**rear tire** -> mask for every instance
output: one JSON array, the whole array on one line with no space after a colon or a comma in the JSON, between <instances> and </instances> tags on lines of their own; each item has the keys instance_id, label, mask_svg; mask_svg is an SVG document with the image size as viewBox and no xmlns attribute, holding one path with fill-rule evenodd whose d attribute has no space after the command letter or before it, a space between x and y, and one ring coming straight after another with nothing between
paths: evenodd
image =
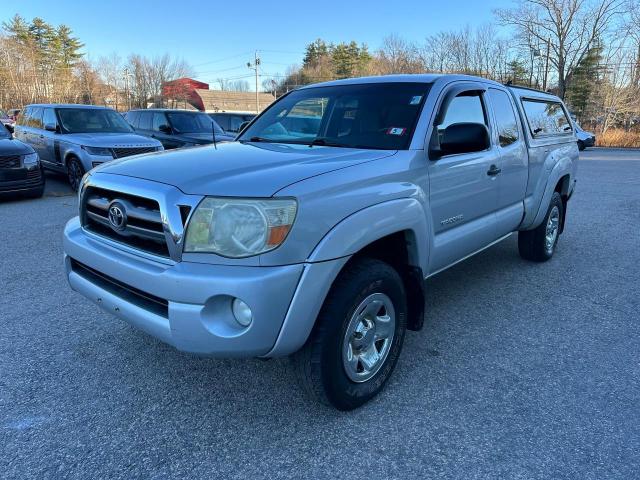
<instances>
[{"instance_id":1,"label":"rear tire","mask_svg":"<svg viewBox=\"0 0 640 480\"><path fill-rule=\"evenodd\" d=\"M542 223L536 228L532 230L520 231L518 234L518 245L520 256L527 260L538 262L543 262L549 260L553 255L560 235L561 227L563 223L564 211L562 199L558 192L554 192L546 214Z\"/></svg>"},{"instance_id":2,"label":"rear tire","mask_svg":"<svg viewBox=\"0 0 640 480\"><path fill-rule=\"evenodd\" d=\"M85 171L79 159L75 157L71 157L67 162L67 175L69 183L74 191L77 191L80 185L82 179L85 173Z\"/></svg>"},{"instance_id":3,"label":"rear tire","mask_svg":"<svg viewBox=\"0 0 640 480\"><path fill-rule=\"evenodd\" d=\"M325 300L311 335L302 349L294 354L292 359L298 378L304 389L312 398L341 410L352 410L366 403L382 390L393 371L400 354L406 330L407 314L406 296L402 280L398 272L385 262L368 258L362 258L353 261L340 273Z\"/></svg>"}]
</instances>

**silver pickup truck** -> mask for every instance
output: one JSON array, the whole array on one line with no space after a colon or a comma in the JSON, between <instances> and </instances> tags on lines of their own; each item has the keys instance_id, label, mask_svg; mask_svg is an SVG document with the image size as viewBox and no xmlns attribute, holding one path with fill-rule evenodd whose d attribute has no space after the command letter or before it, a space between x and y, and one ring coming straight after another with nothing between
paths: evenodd
<instances>
[{"instance_id":1,"label":"silver pickup truck","mask_svg":"<svg viewBox=\"0 0 640 480\"><path fill-rule=\"evenodd\" d=\"M352 79L312 85L288 93L255 118L233 143L138 156L106 163L85 175L79 190L79 215L68 223L63 234L66 270L70 286L106 310L181 350L203 355L273 357L290 355L304 388L317 399L342 410L354 409L378 394L388 380L399 357L406 331L423 327L425 279L517 232L520 256L533 261L550 260L565 223L568 202L575 188L578 152L574 130L564 105L557 97L539 91L505 86L481 78L453 75L400 75Z\"/></svg>"}]
</instances>

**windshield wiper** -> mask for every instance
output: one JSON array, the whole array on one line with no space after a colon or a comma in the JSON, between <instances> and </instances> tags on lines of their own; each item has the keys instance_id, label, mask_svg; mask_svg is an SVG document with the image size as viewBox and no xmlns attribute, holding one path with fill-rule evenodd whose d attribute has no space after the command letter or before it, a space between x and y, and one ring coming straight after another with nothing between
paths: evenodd
<instances>
[{"instance_id":1,"label":"windshield wiper","mask_svg":"<svg viewBox=\"0 0 640 480\"><path fill-rule=\"evenodd\" d=\"M249 142L264 142L273 143L273 141L269 139L262 137L256 136L254 136L249 139Z\"/></svg>"},{"instance_id":2,"label":"windshield wiper","mask_svg":"<svg viewBox=\"0 0 640 480\"><path fill-rule=\"evenodd\" d=\"M320 146L340 147L345 148L352 148L348 145L347 145L332 141L327 138L320 137L315 137L307 146L311 147L315 145Z\"/></svg>"}]
</instances>

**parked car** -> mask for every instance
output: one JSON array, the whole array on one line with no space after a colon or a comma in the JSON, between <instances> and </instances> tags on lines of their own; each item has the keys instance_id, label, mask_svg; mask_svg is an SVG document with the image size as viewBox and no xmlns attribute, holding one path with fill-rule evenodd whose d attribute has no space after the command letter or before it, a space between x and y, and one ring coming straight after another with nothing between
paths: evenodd
<instances>
[{"instance_id":1,"label":"parked car","mask_svg":"<svg viewBox=\"0 0 640 480\"><path fill-rule=\"evenodd\" d=\"M216 142L228 142L233 141L235 137L227 134L206 114L196 111L169 109L148 109L144 110L131 110L124 116L137 133L159 140L165 149L170 149L209 144L214 142L214 133Z\"/></svg>"},{"instance_id":2,"label":"parked car","mask_svg":"<svg viewBox=\"0 0 640 480\"><path fill-rule=\"evenodd\" d=\"M585 131L578 123L574 121L574 126L576 134L577 142L578 147L581 152L586 148L595 146L595 141L596 139L595 134Z\"/></svg>"},{"instance_id":3,"label":"parked car","mask_svg":"<svg viewBox=\"0 0 640 480\"><path fill-rule=\"evenodd\" d=\"M45 179L39 159L37 154L33 148L18 140L14 139L7 128L0 126L0 195L5 196L8 194L21 194L33 197L42 197L45 184Z\"/></svg>"},{"instance_id":4,"label":"parked car","mask_svg":"<svg viewBox=\"0 0 640 480\"><path fill-rule=\"evenodd\" d=\"M232 112L215 112L208 114L225 132L236 135L239 133L243 125L255 118L256 114L252 113Z\"/></svg>"},{"instance_id":5,"label":"parked car","mask_svg":"<svg viewBox=\"0 0 640 480\"><path fill-rule=\"evenodd\" d=\"M387 382L399 357L406 330L420 330L424 319L424 280L517 232L520 256L539 263L551 259L565 225L566 206L575 188L578 156L573 128L561 99L545 92L505 86L482 78L457 75L396 75L335 81L299 88L278 99L233 142L214 149L176 151L104 165L90 172L81 186L79 215L68 223L63 234L66 269L71 287L110 312L183 351L202 355L276 357L291 354L306 392L343 411L356 408L375 396ZM290 132L283 126L289 116L317 116L314 132Z\"/></svg>"},{"instance_id":6,"label":"parked car","mask_svg":"<svg viewBox=\"0 0 640 480\"><path fill-rule=\"evenodd\" d=\"M15 125L15 120L7 113L2 110L0 110L0 125L3 125L9 132L9 133L13 134Z\"/></svg>"},{"instance_id":7,"label":"parked car","mask_svg":"<svg viewBox=\"0 0 640 480\"><path fill-rule=\"evenodd\" d=\"M77 189L84 174L96 166L114 159L140 154L159 151L163 149L159 141L136 134L124 119L113 109L98 106L78 105L39 104L27 106L18 120L15 131L16 137L34 148L38 154L43 165L47 169L66 173L73 190Z\"/></svg>"}]
</instances>

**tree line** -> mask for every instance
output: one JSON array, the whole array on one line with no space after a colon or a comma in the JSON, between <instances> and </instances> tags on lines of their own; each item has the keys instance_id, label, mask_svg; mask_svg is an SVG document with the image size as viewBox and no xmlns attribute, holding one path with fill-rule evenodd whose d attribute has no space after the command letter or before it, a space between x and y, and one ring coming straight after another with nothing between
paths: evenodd
<instances>
[{"instance_id":1,"label":"tree line","mask_svg":"<svg viewBox=\"0 0 640 480\"><path fill-rule=\"evenodd\" d=\"M161 97L163 82L192 74L192 68L185 62L167 55L151 58L132 53L125 61L116 54L92 60L83 51L84 45L66 25L54 26L37 17L29 21L18 15L3 23L0 35L0 108L20 107L30 103L82 103L106 105L122 110L135 107L144 107Z\"/></svg>"}]
</instances>

